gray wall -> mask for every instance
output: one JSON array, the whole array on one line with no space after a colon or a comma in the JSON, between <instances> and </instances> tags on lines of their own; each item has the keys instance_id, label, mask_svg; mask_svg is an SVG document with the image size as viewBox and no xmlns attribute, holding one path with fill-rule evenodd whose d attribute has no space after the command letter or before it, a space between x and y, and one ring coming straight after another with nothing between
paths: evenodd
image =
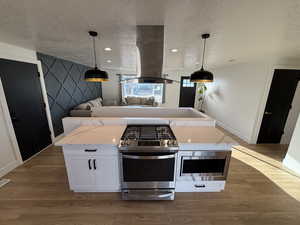
<instances>
[{"instance_id":1,"label":"gray wall","mask_svg":"<svg viewBox=\"0 0 300 225\"><path fill-rule=\"evenodd\" d=\"M37 57L41 62L44 75L46 88L52 119L55 136L57 136L62 133L63 133L62 118L68 116L71 109L75 106L79 104L98 97L102 96L101 83L87 82L83 80L85 71L89 68L83 65L51 56L40 53L37 53Z\"/></svg>"}]
</instances>

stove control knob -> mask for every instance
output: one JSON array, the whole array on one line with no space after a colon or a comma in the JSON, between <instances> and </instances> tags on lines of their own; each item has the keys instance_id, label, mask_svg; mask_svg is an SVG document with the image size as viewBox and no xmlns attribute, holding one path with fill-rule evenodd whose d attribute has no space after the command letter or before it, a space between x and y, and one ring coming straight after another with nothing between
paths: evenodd
<instances>
[{"instance_id":1,"label":"stove control knob","mask_svg":"<svg viewBox=\"0 0 300 225\"><path fill-rule=\"evenodd\" d=\"M172 144L171 142L172 146L176 146L177 145L177 141L176 140L172 140Z\"/></svg>"},{"instance_id":2,"label":"stove control knob","mask_svg":"<svg viewBox=\"0 0 300 225\"><path fill-rule=\"evenodd\" d=\"M173 145L173 140L168 140L168 145L171 146Z\"/></svg>"}]
</instances>

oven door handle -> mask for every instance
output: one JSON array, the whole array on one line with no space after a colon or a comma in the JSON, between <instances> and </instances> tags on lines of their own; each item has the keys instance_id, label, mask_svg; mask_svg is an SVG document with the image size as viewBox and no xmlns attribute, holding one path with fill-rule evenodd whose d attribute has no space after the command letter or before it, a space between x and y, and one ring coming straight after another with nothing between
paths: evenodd
<instances>
[{"instance_id":1,"label":"oven door handle","mask_svg":"<svg viewBox=\"0 0 300 225\"><path fill-rule=\"evenodd\" d=\"M138 159L151 160L155 160L166 159L175 158L175 154L170 155L154 156L143 156L131 155L127 155L123 154L122 156L123 158L132 159Z\"/></svg>"}]
</instances>

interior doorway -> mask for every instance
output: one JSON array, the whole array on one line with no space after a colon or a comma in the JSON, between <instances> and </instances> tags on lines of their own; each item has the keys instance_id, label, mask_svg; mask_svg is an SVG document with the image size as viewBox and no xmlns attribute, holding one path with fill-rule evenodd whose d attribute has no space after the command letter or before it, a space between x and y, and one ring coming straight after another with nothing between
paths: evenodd
<instances>
[{"instance_id":1,"label":"interior doorway","mask_svg":"<svg viewBox=\"0 0 300 225\"><path fill-rule=\"evenodd\" d=\"M291 140L295 127L300 111L300 83L298 80L298 83L294 96L286 123L285 125L284 132L281 139L280 143L283 144L289 144Z\"/></svg>"},{"instance_id":2,"label":"interior doorway","mask_svg":"<svg viewBox=\"0 0 300 225\"><path fill-rule=\"evenodd\" d=\"M3 59L0 59L0 77L2 81L3 88L8 106L11 120L15 133L23 161L26 160L52 143L51 136L46 113L46 105L43 100L43 98L38 69L36 64L22 62Z\"/></svg>"},{"instance_id":3,"label":"interior doorway","mask_svg":"<svg viewBox=\"0 0 300 225\"><path fill-rule=\"evenodd\" d=\"M281 143L281 139L288 137L284 137L285 129L289 129L290 130L292 126L290 124L287 128L286 125L289 114L292 108L293 101L300 78L300 70L275 69L274 74L269 93L264 113L263 118L258 137L257 143Z\"/></svg>"},{"instance_id":4,"label":"interior doorway","mask_svg":"<svg viewBox=\"0 0 300 225\"><path fill-rule=\"evenodd\" d=\"M181 77L180 90L179 107L194 107L195 100L196 84L197 83L191 82L190 81L190 77L186 76L183 76Z\"/></svg>"}]
</instances>

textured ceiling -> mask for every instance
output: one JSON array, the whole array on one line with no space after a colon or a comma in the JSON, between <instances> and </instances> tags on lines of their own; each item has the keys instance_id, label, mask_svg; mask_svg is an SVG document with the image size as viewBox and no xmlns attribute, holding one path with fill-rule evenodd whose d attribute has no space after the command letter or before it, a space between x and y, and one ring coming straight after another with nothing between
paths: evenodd
<instances>
[{"instance_id":1,"label":"textured ceiling","mask_svg":"<svg viewBox=\"0 0 300 225\"><path fill-rule=\"evenodd\" d=\"M275 57L285 60L300 60L300 0L294 0L83 0L0 0L0 41L21 46L88 65L92 63L91 43L86 31L93 29L100 33L100 39L97 43L97 50L100 55L99 62L104 68L120 69L124 71L135 71L136 67L135 25L140 24L156 25L165 24L165 42L164 69L194 69L200 60L202 45L200 38L202 32L211 32L211 37L207 43L207 65L211 67L232 63L228 61L243 62L255 59ZM112 47L112 52L104 52L103 47ZM180 52L174 53L169 51L173 48L178 48ZM106 63L109 58L113 63Z\"/></svg>"}]
</instances>

